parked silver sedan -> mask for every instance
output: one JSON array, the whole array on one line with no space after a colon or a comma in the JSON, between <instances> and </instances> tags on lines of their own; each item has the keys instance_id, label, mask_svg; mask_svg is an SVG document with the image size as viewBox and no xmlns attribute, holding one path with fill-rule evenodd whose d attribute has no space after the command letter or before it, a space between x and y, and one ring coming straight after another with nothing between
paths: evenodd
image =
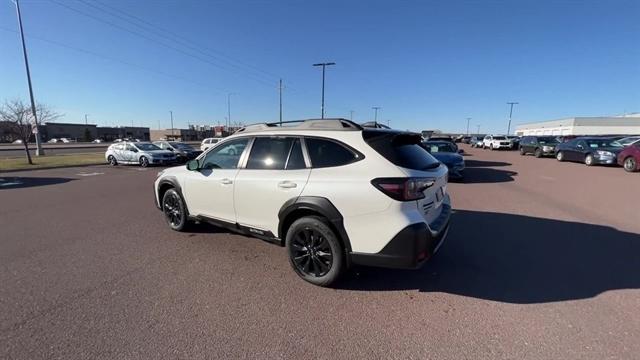
<instances>
[{"instance_id":1,"label":"parked silver sedan","mask_svg":"<svg viewBox=\"0 0 640 360\"><path fill-rule=\"evenodd\" d=\"M161 149L155 145L147 142L130 142L125 141L113 144L109 146L105 154L105 159L113 166L120 164L138 164L143 167L146 167L152 164L170 164L175 162L176 158L175 154L169 151Z\"/></svg>"}]
</instances>

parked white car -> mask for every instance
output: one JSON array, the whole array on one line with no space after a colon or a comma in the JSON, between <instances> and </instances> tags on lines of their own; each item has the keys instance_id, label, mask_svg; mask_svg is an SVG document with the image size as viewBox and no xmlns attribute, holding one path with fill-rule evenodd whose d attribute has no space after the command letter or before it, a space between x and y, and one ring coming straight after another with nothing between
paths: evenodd
<instances>
[{"instance_id":1,"label":"parked white car","mask_svg":"<svg viewBox=\"0 0 640 360\"><path fill-rule=\"evenodd\" d=\"M222 139L219 138L206 138L202 141L201 145L200 150L204 152L205 151L216 144Z\"/></svg>"},{"instance_id":2,"label":"parked white car","mask_svg":"<svg viewBox=\"0 0 640 360\"><path fill-rule=\"evenodd\" d=\"M183 167L171 167L160 172L155 183L156 206L161 209L170 228L181 232L193 221L206 222L285 246L293 270L306 281L323 286L330 286L353 264L400 268L417 268L437 252L448 232L451 207L447 187L447 168L420 146L421 134L385 129L369 129L343 118L301 121L297 126L278 127L271 124L254 125L241 129Z\"/></svg>"},{"instance_id":3,"label":"parked white car","mask_svg":"<svg viewBox=\"0 0 640 360\"><path fill-rule=\"evenodd\" d=\"M117 143L111 144L107 149L105 153L105 158L110 165L115 166L121 164L137 164L143 167L156 164L165 165L174 163L177 160L175 154L170 151L164 150L153 144L146 142L132 142L125 141Z\"/></svg>"},{"instance_id":4,"label":"parked white car","mask_svg":"<svg viewBox=\"0 0 640 360\"><path fill-rule=\"evenodd\" d=\"M493 150L498 149L511 149L513 145L511 141L506 136L502 135L486 135L483 141L483 149L489 149Z\"/></svg>"}]
</instances>

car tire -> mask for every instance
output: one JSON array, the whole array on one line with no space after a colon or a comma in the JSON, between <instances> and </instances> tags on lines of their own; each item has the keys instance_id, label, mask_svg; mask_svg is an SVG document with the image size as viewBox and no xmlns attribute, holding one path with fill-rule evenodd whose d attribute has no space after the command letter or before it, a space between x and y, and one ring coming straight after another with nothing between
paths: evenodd
<instances>
[{"instance_id":1,"label":"car tire","mask_svg":"<svg viewBox=\"0 0 640 360\"><path fill-rule=\"evenodd\" d=\"M493 144L490 144L489 147L492 152L494 149L494 148Z\"/></svg>"},{"instance_id":2,"label":"car tire","mask_svg":"<svg viewBox=\"0 0 640 360\"><path fill-rule=\"evenodd\" d=\"M521 156L522 155L524 156L526 153L525 149L522 147L520 147L519 151Z\"/></svg>"},{"instance_id":3,"label":"car tire","mask_svg":"<svg viewBox=\"0 0 640 360\"><path fill-rule=\"evenodd\" d=\"M564 161L564 155L562 151L560 151L556 153L556 157L557 161L561 161L560 162Z\"/></svg>"},{"instance_id":4,"label":"car tire","mask_svg":"<svg viewBox=\"0 0 640 360\"><path fill-rule=\"evenodd\" d=\"M161 205L162 203L162 210L166 221L170 228L175 231L183 231L187 228L188 222L188 214L182 197L175 189L171 188L166 191L163 195Z\"/></svg>"},{"instance_id":5,"label":"car tire","mask_svg":"<svg viewBox=\"0 0 640 360\"><path fill-rule=\"evenodd\" d=\"M594 165L594 160L593 155L589 154L585 156L585 160L584 161L585 165L590 166Z\"/></svg>"},{"instance_id":6,"label":"car tire","mask_svg":"<svg viewBox=\"0 0 640 360\"><path fill-rule=\"evenodd\" d=\"M542 156L542 152L540 148L537 148L534 153L534 156L537 158L541 158Z\"/></svg>"},{"instance_id":7,"label":"car tire","mask_svg":"<svg viewBox=\"0 0 640 360\"><path fill-rule=\"evenodd\" d=\"M145 168L149 166L149 161L145 156L141 156L139 160L140 166L144 168Z\"/></svg>"},{"instance_id":8,"label":"car tire","mask_svg":"<svg viewBox=\"0 0 640 360\"><path fill-rule=\"evenodd\" d=\"M631 156L628 157L623 160L623 167L625 171L630 172L634 172L638 171L637 162L635 158Z\"/></svg>"},{"instance_id":9,"label":"car tire","mask_svg":"<svg viewBox=\"0 0 640 360\"><path fill-rule=\"evenodd\" d=\"M307 216L294 221L287 231L285 243L290 263L296 274L306 281L316 285L325 287L333 285L342 275L346 269L345 251L340 241L325 219L315 216Z\"/></svg>"},{"instance_id":10,"label":"car tire","mask_svg":"<svg viewBox=\"0 0 640 360\"><path fill-rule=\"evenodd\" d=\"M111 155L108 157L108 161L111 166L117 166L118 164L117 160L116 159L113 155Z\"/></svg>"}]
</instances>

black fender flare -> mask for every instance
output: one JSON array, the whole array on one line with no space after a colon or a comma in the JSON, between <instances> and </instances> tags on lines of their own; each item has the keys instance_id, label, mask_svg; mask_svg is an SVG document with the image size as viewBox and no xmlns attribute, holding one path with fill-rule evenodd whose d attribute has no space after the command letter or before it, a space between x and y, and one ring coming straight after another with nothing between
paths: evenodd
<instances>
[{"instance_id":1,"label":"black fender flare","mask_svg":"<svg viewBox=\"0 0 640 360\"><path fill-rule=\"evenodd\" d=\"M161 196L160 191L164 186L169 185L176 190L181 197L188 215L190 213L182 191L182 189L176 177L172 176L166 176L159 181L158 186L155 190L158 195L156 205L158 209L162 209L160 204L162 200ZM154 193L154 200L156 197Z\"/></svg>"},{"instance_id":2,"label":"black fender flare","mask_svg":"<svg viewBox=\"0 0 640 360\"><path fill-rule=\"evenodd\" d=\"M345 251L349 254L352 250L349 238L343 223L343 217L336 207L327 199L323 197L307 196L300 196L302 197L292 198L285 202L279 211L278 216L279 220L278 231L278 236L284 242L286 235L284 227L288 216L295 211L300 210L309 210L317 213L325 217L338 233L345 247Z\"/></svg>"}]
</instances>

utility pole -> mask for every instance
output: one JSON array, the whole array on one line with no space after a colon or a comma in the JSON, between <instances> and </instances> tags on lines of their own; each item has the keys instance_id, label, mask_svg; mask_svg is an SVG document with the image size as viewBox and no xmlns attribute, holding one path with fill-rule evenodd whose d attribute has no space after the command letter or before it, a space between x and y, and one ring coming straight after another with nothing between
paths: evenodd
<instances>
[{"instance_id":1,"label":"utility pole","mask_svg":"<svg viewBox=\"0 0 640 360\"><path fill-rule=\"evenodd\" d=\"M352 110L350 110L350 120L353 121L353 117L354 111Z\"/></svg>"},{"instance_id":2,"label":"utility pole","mask_svg":"<svg viewBox=\"0 0 640 360\"><path fill-rule=\"evenodd\" d=\"M283 91L282 79L280 79L279 82L279 116L280 126L282 126L282 122L283 118L282 117L283 113L282 112L282 89Z\"/></svg>"},{"instance_id":3,"label":"utility pole","mask_svg":"<svg viewBox=\"0 0 640 360\"><path fill-rule=\"evenodd\" d=\"M227 124L227 132L228 130L232 123L231 120L231 101L230 103L231 95L235 94L233 93L228 93L227 100L228 109Z\"/></svg>"},{"instance_id":4,"label":"utility pole","mask_svg":"<svg viewBox=\"0 0 640 360\"><path fill-rule=\"evenodd\" d=\"M336 64L332 62L327 62L325 63L321 63L313 64L313 66L322 66L322 87L321 108L321 119L324 119L325 107L324 108L325 88L325 70L326 66L331 66Z\"/></svg>"},{"instance_id":5,"label":"utility pole","mask_svg":"<svg viewBox=\"0 0 640 360\"><path fill-rule=\"evenodd\" d=\"M478 123L477 128L477 135L480 135L480 126Z\"/></svg>"},{"instance_id":6,"label":"utility pole","mask_svg":"<svg viewBox=\"0 0 640 360\"><path fill-rule=\"evenodd\" d=\"M471 118L472 117L468 117L466 118L467 122L467 128L466 135L469 136L469 126Z\"/></svg>"},{"instance_id":7,"label":"utility pole","mask_svg":"<svg viewBox=\"0 0 640 360\"><path fill-rule=\"evenodd\" d=\"M391 120L387 119L387 126L390 127L390 121Z\"/></svg>"},{"instance_id":8,"label":"utility pole","mask_svg":"<svg viewBox=\"0 0 640 360\"><path fill-rule=\"evenodd\" d=\"M88 125L88 114L86 114L84 115L85 119L85 125Z\"/></svg>"},{"instance_id":9,"label":"utility pole","mask_svg":"<svg viewBox=\"0 0 640 360\"><path fill-rule=\"evenodd\" d=\"M508 102L506 103L510 105L510 112L509 116L508 129L507 134L508 136L510 132L510 128L512 119L513 106L516 104L520 104L517 102Z\"/></svg>"},{"instance_id":10,"label":"utility pole","mask_svg":"<svg viewBox=\"0 0 640 360\"><path fill-rule=\"evenodd\" d=\"M173 118L173 114L172 110L168 111L170 112L171 128L171 134L173 138L174 136L174 131Z\"/></svg>"},{"instance_id":11,"label":"utility pole","mask_svg":"<svg viewBox=\"0 0 640 360\"><path fill-rule=\"evenodd\" d=\"M44 151L42 147L39 131L39 125L36 110L36 108L31 79L26 46L24 35L20 8L19 4L19 0L12 0L16 6L17 15L18 19L22 45L27 78L28 82L29 92L31 104L31 108L34 119L35 125L34 129L36 144L36 156L44 155Z\"/></svg>"},{"instance_id":12,"label":"utility pole","mask_svg":"<svg viewBox=\"0 0 640 360\"><path fill-rule=\"evenodd\" d=\"M374 109L375 113L374 118L374 123L377 127L377 118L378 110L382 108L378 106L374 106L374 107L371 108Z\"/></svg>"}]
</instances>

